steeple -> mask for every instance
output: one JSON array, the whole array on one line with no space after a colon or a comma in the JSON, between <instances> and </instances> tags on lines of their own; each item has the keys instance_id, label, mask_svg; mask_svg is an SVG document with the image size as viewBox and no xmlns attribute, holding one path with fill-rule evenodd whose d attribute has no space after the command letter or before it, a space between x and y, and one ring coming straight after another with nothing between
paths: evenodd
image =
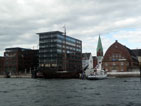
<instances>
[{"instance_id":1,"label":"steeple","mask_svg":"<svg viewBox=\"0 0 141 106\"><path fill-rule=\"evenodd\" d=\"M103 56L103 49L101 41L100 34L99 36L97 48L97 56Z\"/></svg>"}]
</instances>

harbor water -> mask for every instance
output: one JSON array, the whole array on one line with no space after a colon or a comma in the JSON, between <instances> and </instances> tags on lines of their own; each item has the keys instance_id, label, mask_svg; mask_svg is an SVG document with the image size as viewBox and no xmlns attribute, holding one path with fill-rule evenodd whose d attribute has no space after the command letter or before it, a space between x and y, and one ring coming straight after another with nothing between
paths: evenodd
<instances>
[{"instance_id":1,"label":"harbor water","mask_svg":"<svg viewBox=\"0 0 141 106\"><path fill-rule=\"evenodd\" d=\"M139 78L111 78L104 80L90 80L70 79L36 79L20 78L22 79L14 78L5 79L7 78L1 78L0 81L0 106L141 106L141 83Z\"/></svg>"}]
</instances>

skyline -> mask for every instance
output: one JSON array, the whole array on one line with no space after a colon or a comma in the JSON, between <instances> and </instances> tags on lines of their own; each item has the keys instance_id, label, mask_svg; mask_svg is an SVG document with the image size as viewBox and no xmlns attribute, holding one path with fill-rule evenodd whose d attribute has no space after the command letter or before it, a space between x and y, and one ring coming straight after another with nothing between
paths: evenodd
<instances>
[{"instance_id":1,"label":"skyline","mask_svg":"<svg viewBox=\"0 0 141 106\"><path fill-rule=\"evenodd\" d=\"M100 34L104 51L105 54L107 48L117 40L122 44L126 46L131 49L137 49L135 48L141 49L141 18L140 13L141 5L140 7L141 1L139 0L134 1L132 0L120 0L116 1L110 0L81 0L77 1L71 0L45 0L47 1L39 0L15 0L15 3L11 0L6 0L4 1L0 1L0 15L1 13L0 21L1 25L0 26L0 55L2 56L5 48L13 47L34 48L38 48L39 37L36 33L52 31L58 30L63 31L63 27L65 24L67 31L67 35L78 39L82 40L82 46L83 52L90 52L94 55L96 55L96 50L98 39L99 34Z\"/></svg>"}]
</instances>

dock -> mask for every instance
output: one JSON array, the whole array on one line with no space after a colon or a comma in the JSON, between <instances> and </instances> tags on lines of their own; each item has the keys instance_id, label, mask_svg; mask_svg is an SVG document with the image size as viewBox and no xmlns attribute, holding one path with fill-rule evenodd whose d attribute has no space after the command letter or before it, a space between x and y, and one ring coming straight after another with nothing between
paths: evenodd
<instances>
[{"instance_id":1,"label":"dock","mask_svg":"<svg viewBox=\"0 0 141 106\"><path fill-rule=\"evenodd\" d=\"M108 77L140 77L140 72L138 71L134 71L136 72L107 72Z\"/></svg>"},{"instance_id":2,"label":"dock","mask_svg":"<svg viewBox=\"0 0 141 106\"><path fill-rule=\"evenodd\" d=\"M30 74L21 74L17 75L10 75L10 78L31 78L32 75ZM4 75L0 75L0 78L6 78L6 76Z\"/></svg>"}]
</instances>

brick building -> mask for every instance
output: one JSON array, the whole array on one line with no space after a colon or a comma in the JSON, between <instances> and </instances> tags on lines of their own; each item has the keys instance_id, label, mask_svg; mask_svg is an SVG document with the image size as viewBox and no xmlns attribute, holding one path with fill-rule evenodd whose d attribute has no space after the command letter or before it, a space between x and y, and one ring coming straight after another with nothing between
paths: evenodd
<instances>
[{"instance_id":1,"label":"brick building","mask_svg":"<svg viewBox=\"0 0 141 106\"><path fill-rule=\"evenodd\" d=\"M138 68L139 65L138 60L136 56L130 49L125 46L121 44L117 41L111 45L106 52L104 57L103 60L103 64L102 64L104 69L107 71L112 72L121 72L132 71L134 69Z\"/></svg>"},{"instance_id":2,"label":"brick building","mask_svg":"<svg viewBox=\"0 0 141 106\"><path fill-rule=\"evenodd\" d=\"M93 68L95 68L97 66L98 62L97 56L93 56Z\"/></svg>"},{"instance_id":3,"label":"brick building","mask_svg":"<svg viewBox=\"0 0 141 106\"><path fill-rule=\"evenodd\" d=\"M3 75L4 73L4 57L0 57L0 75Z\"/></svg>"},{"instance_id":4,"label":"brick building","mask_svg":"<svg viewBox=\"0 0 141 106\"><path fill-rule=\"evenodd\" d=\"M35 50L22 48L16 47L18 48L6 48L4 54L4 68L5 72L9 72L12 74L29 73L30 73L31 70L33 70L38 67L38 50Z\"/></svg>"},{"instance_id":5,"label":"brick building","mask_svg":"<svg viewBox=\"0 0 141 106\"><path fill-rule=\"evenodd\" d=\"M133 53L134 52L138 59L140 67L141 65L141 49L132 49Z\"/></svg>"}]
</instances>

